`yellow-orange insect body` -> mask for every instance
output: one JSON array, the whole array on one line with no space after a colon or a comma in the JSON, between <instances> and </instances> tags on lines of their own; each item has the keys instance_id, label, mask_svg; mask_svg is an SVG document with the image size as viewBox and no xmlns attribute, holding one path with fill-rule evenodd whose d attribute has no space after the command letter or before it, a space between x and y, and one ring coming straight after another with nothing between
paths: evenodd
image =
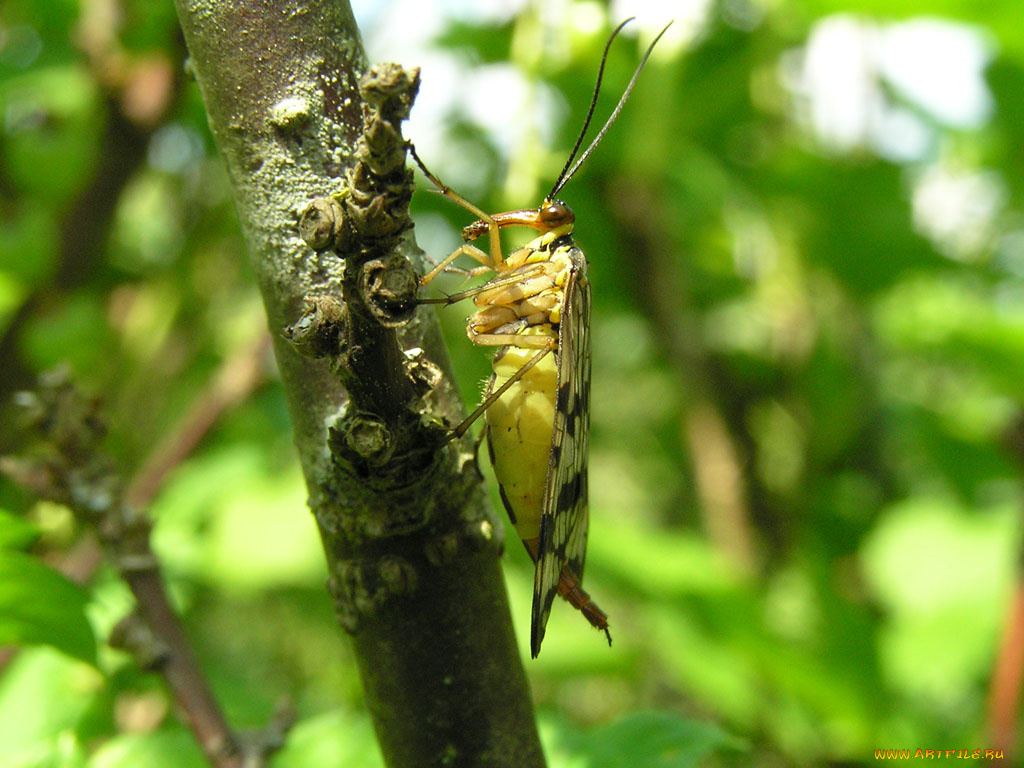
<instances>
[{"instance_id":1,"label":"yellow-orange insect body","mask_svg":"<svg viewBox=\"0 0 1024 768\"><path fill-rule=\"evenodd\" d=\"M514 332L517 338L496 353L488 393L508 388L488 406L485 414L488 445L503 504L518 534L536 564L530 650L537 656L555 593L560 594L585 615L593 626L608 633L607 617L581 588L588 525L587 484L590 365L589 318L591 301L584 254L571 240L572 221L531 241L505 260L510 271L502 271L493 282L503 285L479 293L475 302L486 307L469 319L469 334L475 339L480 321L502 324L489 330L498 333ZM546 343L552 351L536 361L533 344ZM505 286L508 276L517 274L518 280Z\"/></svg>"}]
</instances>

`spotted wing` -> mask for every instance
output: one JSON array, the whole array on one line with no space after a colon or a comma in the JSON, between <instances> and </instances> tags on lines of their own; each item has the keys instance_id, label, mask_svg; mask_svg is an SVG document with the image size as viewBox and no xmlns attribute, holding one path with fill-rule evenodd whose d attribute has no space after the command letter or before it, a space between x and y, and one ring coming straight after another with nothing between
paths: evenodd
<instances>
[{"instance_id":1,"label":"spotted wing","mask_svg":"<svg viewBox=\"0 0 1024 768\"><path fill-rule=\"evenodd\" d=\"M586 260L582 251L572 245L570 255L573 267L566 280L557 351L557 392L552 440L541 521L532 610L531 649L534 658L538 655L553 601L557 592L562 571L567 566L580 582L583 575L588 523L588 466L590 363L590 332L591 291L586 272Z\"/></svg>"}]
</instances>

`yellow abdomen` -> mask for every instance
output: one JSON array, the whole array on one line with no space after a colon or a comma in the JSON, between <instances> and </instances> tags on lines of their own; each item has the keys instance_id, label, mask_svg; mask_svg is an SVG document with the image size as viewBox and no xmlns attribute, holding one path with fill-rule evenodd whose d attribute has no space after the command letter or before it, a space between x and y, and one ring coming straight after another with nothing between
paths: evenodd
<instances>
[{"instance_id":1,"label":"yellow abdomen","mask_svg":"<svg viewBox=\"0 0 1024 768\"><path fill-rule=\"evenodd\" d=\"M538 537L552 439L557 381L557 367L554 353L547 355L486 410L487 432L495 474L507 508L518 535L526 541ZM497 389L535 355L537 349L509 347L493 363L495 378L492 388Z\"/></svg>"}]
</instances>

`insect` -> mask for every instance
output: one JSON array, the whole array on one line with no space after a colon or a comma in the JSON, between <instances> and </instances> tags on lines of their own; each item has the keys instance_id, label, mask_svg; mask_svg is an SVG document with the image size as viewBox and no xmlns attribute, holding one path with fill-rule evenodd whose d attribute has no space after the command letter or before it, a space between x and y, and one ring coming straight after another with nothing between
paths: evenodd
<instances>
[{"instance_id":1,"label":"insect","mask_svg":"<svg viewBox=\"0 0 1024 768\"><path fill-rule=\"evenodd\" d=\"M479 416L485 415L488 445L503 504L535 565L531 629L531 655L538 656L555 594L561 595L611 641L607 617L582 587L588 525L588 470L591 290L585 255L573 240L574 212L556 196L602 139L620 113L654 47L671 23L662 29L646 51L613 112L585 151L577 157L595 108L610 45L631 18L618 25L605 44L591 105L576 143L553 187L538 208L489 215L454 192L428 170L410 143L410 153L423 172L441 193L479 218L462 230L464 243L421 279L421 286L429 283L460 255L467 255L481 264L469 274L496 273L485 285L422 303L450 304L471 297L480 309L468 319L467 334L476 345L498 347L482 404L451 433L459 438ZM539 236L505 257L501 250L500 229L514 225L538 230ZM487 234L490 243L488 252L469 243Z\"/></svg>"}]
</instances>

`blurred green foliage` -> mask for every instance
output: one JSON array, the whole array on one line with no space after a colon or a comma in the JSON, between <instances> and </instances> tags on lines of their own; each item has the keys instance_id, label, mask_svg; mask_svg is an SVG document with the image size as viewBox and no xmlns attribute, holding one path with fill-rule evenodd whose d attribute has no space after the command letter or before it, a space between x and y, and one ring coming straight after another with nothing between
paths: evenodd
<instances>
[{"instance_id":1,"label":"blurred green foliage","mask_svg":"<svg viewBox=\"0 0 1024 768\"><path fill-rule=\"evenodd\" d=\"M860 0L855 2L722 0L693 24L681 17L646 69L621 119L561 196L574 208L594 287L591 530L587 585L612 620L612 650L564 606L553 611L542 657L527 666L552 766L826 765L867 762L876 748L988 748L986 698L1017 572L1021 536L1024 373L1024 112L1024 33L1017 0ZM223 361L250 347L264 325L224 174L215 155L196 87L182 76L184 55L171 3L7 0L0 9L0 376L2 400L61 360L108 403L111 449L130 478L209 386ZM154 500L155 541L202 661L233 724L258 727L284 693L295 697L301 720L275 765L380 765L353 661L325 593L322 559L292 447L284 398L267 364L267 382L225 415ZM23 551L56 563L79 539L66 515L1 482L0 640L32 644L7 661L0 679L0 766L200 765L201 757L171 712L159 681L135 669L122 653L92 647L130 607L125 588L102 567L83 593ZM584 114L610 19L595 3L568 3L561 13L530 4L512 19L446 21L435 42L468 73L499 71L526 86L511 138L482 127L481 116L502 114L510 92L480 87L452 106L432 168L488 211L536 204L557 174ZM913 21L970 34L986 63L979 85L990 105L971 121L954 121L902 84L880 51L938 65L895 33ZM806 86L813 46L838 25L864 46L862 89L826 71L816 91ZM438 259L467 217L440 196L419 193L413 203L421 245ZM486 355L465 340L460 307L441 311L464 397L472 403L489 368ZM610 112L650 35L612 47L595 121ZM525 553L510 545L506 560L514 619L525 641L533 572ZM831 97L833 108L862 107L854 133L836 138L815 117ZM367 39L384 36L406 6L377 7ZM7 415L0 419L0 454L16 450L20 437Z\"/></svg>"},{"instance_id":2,"label":"blurred green foliage","mask_svg":"<svg viewBox=\"0 0 1024 768\"><path fill-rule=\"evenodd\" d=\"M25 644L51 644L69 655L87 662L96 662L96 641L85 613L89 597L87 591L25 553L2 546L2 542L20 539L23 522L4 513L0 518L0 641L6 645Z\"/></svg>"}]
</instances>

